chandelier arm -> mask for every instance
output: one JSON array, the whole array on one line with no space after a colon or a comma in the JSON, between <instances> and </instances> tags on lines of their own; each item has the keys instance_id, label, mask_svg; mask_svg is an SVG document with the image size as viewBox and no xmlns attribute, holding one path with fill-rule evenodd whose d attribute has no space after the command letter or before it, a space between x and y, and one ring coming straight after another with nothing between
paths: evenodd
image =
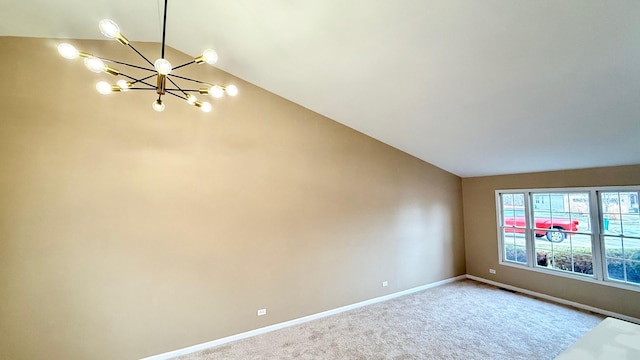
<instances>
[{"instance_id":1,"label":"chandelier arm","mask_svg":"<svg viewBox=\"0 0 640 360\"><path fill-rule=\"evenodd\" d=\"M182 92L185 96L187 95L186 92L183 91L171 78L167 77L167 80L171 82L177 89L178 91Z\"/></svg>"},{"instance_id":2,"label":"chandelier arm","mask_svg":"<svg viewBox=\"0 0 640 360\"><path fill-rule=\"evenodd\" d=\"M155 73L151 75L140 79L133 79L137 81L135 82L143 82L143 81L153 77L156 77L157 75L157 73Z\"/></svg>"},{"instance_id":3,"label":"chandelier arm","mask_svg":"<svg viewBox=\"0 0 640 360\"><path fill-rule=\"evenodd\" d=\"M169 91L166 91L166 94L169 94L175 96L184 100L187 100L186 96L184 96L177 94L174 93Z\"/></svg>"},{"instance_id":4,"label":"chandelier arm","mask_svg":"<svg viewBox=\"0 0 640 360\"><path fill-rule=\"evenodd\" d=\"M133 82L132 84L141 83L150 87L154 89L157 87L144 81L152 76L140 79L138 79L136 78L123 73L120 73L120 75L124 76L134 81ZM151 75L154 76L156 75Z\"/></svg>"},{"instance_id":5,"label":"chandelier arm","mask_svg":"<svg viewBox=\"0 0 640 360\"><path fill-rule=\"evenodd\" d=\"M143 81L136 81L131 84L140 83L141 83L148 86L153 89L155 90L156 88L157 87L153 85Z\"/></svg>"},{"instance_id":6,"label":"chandelier arm","mask_svg":"<svg viewBox=\"0 0 640 360\"><path fill-rule=\"evenodd\" d=\"M173 77L174 77L189 81L190 81L202 84L210 86L214 86L214 84L209 83L193 79L177 75L173 74L172 74L168 76Z\"/></svg>"},{"instance_id":7,"label":"chandelier arm","mask_svg":"<svg viewBox=\"0 0 640 360\"><path fill-rule=\"evenodd\" d=\"M95 57L100 59L104 61L110 62L122 65L139 69L148 71L156 73L155 72L157 71L155 69L151 69L143 67L136 65L131 64L120 61L110 59L96 56ZM155 75L155 74L151 76L151 77Z\"/></svg>"},{"instance_id":8,"label":"chandelier arm","mask_svg":"<svg viewBox=\"0 0 640 360\"><path fill-rule=\"evenodd\" d=\"M192 92L197 93L201 92L197 89L189 89L173 88L164 89L167 91L180 91L186 94L188 92Z\"/></svg>"},{"instance_id":9,"label":"chandelier arm","mask_svg":"<svg viewBox=\"0 0 640 360\"><path fill-rule=\"evenodd\" d=\"M144 60L152 66L154 66L154 64L148 59L132 45L129 42L128 46L144 59ZM151 70L154 71L156 70Z\"/></svg>"},{"instance_id":10,"label":"chandelier arm","mask_svg":"<svg viewBox=\"0 0 640 360\"><path fill-rule=\"evenodd\" d=\"M191 60L191 61L180 65L172 68L172 71L189 65L195 64L197 63L193 60Z\"/></svg>"}]
</instances>

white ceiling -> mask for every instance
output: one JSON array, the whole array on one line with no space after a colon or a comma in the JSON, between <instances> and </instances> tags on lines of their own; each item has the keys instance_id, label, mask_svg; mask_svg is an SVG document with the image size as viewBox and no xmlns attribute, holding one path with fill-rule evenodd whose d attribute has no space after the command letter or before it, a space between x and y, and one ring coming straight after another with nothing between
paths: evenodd
<instances>
[{"instance_id":1,"label":"white ceiling","mask_svg":"<svg viewBox=\"0 0 640 360\"><path fill-rule=\"evenodd\" d=\"M259 86L462 177L640 163L640 1L634 0L312 0L193 0L169 1L166 44L195 56L208 46L219 52L218 67ZM101 18L111 18L119 24L123 33L132 41L160 41L162 5L158 0L66 0L0 0L0 35L103 39L96 25Z\"/></svg>"}]
</instances>

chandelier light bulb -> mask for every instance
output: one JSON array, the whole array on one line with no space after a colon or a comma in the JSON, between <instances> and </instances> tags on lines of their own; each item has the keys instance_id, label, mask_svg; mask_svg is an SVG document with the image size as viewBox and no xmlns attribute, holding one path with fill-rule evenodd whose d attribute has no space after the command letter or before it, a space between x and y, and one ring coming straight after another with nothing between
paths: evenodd
<instances>
[{"instance_id":1,"label":"chandelier light bulb","mask_svg":"<svg viewBox=\"0 0 640 360\"><path fill-rule=\"evenodd\" d=\"M97 83L96 86L97 91L101 94L106 95L110 94L112 91L111 85L105 81L101 81Z\"/></svg>"},{"instance_id":2,"label":"chandelier light bulb","mask_svg":"<svg viewBox=\"0 0 640 360\"><path fill-rule=\"evenodd\" d=\"M203 56L205 60L205 62L211 65L215 64L216 63L218 59L218 55L217 54L214 50L210 49L207 49L203 51Z\"/></svg>"},{"instance_id":3,"label":"chandelier light bulb","mask_svg":"<svg viewBox=\"0 0 640 360\"><path fill-rule=\"evenodd\" d=\"M57 48L60 55L65 58L71 60L76 59L79 55L79 51L73 46L67 43L60 43Z\"/></svg>"},{"instance_id":4,"label":"chandelier light bulb","mask_svg":"<svg viewBox=\"0 0 640 360\"><path fill-rule=\"evenodd\" d=\"M99 28L102 34L109 38L115 38L120 32L120 30L117 24L113 21L109 19L104 19L99 22Z\"/></svg>"},{"instance_id":5,"label":"chandelier light bulb","mask_svg":"<svg viewBox=\"0 0 640 360\"><path fill-rule=\"evenodd\" d=\"M238 88L234 85L227 85L225 89L226 93L230 96L236 96L238 93Z\"/></svg>"},{"instance_id":6,"label":"chandelier light bulb","mask_svg":"<svg viewBox=\"0 0 640 360\"><path fill-rule=\"evenodd\" d=\"M207 113L211 111L212 109L212 105L208 102L203 102L200 108L201 108L202 111Z\"/></svg>"},{"instance_id":7,"label":"chandelier light bulb","mask_svg":"<svg viewBox=\"0 0 640 360\"><path fill-rule=\"evenodd\" d=\"M84 59L84 63L87 68L91 71L94 72L99 73L103 71L105 66L102 60L98 58L94 57L91 56Z\"/></svg>"},{"instance_id":8,"label":"chandelier light bulb","mask_svg":"<svg viewBox=\"0 0 640 360\"><path fill-rule=\"evenodd\" d=\"M186 100L190 105L194 105L195 104L197 100L196 96L189 94L187 96L187 100Z\"/></svg>"},{"instance_id":9,"label":"chandelier light bulb","mask_svg":"<svg viewBox=\"0 0 640 360\"><path fill-rule=\"evenodd\" d=\"M120 87L122 92L125 92L129 90L129 83L125 80L121 80L123 79L119 80L118 80L116 84Z\"/></svg>"},{"instance_id":10,"label":"chandelier light bulb","mask_svg":"<svg viewBox=\"0 0 640 360\"><path fill-rule=\"evenodd\" d=\"M223 96L224 94L224 90L221 86L217 85L213 85L209 90L209 94L215 98L219 98Z\"/></svg>"},{"instance_id":11,"label":"chandelier light bulb","mask_svg":"<svg viewBox=\"0 0 640 360\"><path fill-rule=\"evenodd\" d=\"M162 75L167 75L171 72L172 68L172 67L171 63L167 60L162 58L155 60L154 66L157 72Z\"/></svg>"},{"instance_id":12,"label":"chandelier light bulb","mask_svg":"<svg viewBox=\"0 0 640 360\"><path fill-rule=\"evenodd\" d=\"M158 111L156 112L161 112L165 109L165 105L161 100L157 100L153 102L152 105L153 110Z\"/></svg>"}]
</instances>

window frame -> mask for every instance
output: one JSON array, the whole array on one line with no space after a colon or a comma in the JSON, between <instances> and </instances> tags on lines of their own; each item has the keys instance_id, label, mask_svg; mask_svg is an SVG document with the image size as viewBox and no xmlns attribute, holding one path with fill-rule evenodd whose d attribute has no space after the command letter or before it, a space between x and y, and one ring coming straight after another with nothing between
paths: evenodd
<instances>
[{"instance_id":1,"label":"window frame","mask_svg":"<svg viewBox=\"0 0 640 360\"><path fill-rule=\"evenodd\" d=\"M553 188L509 189L495 189L496 218L498 246L498 254L499 264L512 267L583 281L640 292L640 285L616 279L610 279L608 275L605 242L605 236L615 236L604 232L604 214L601 193L610 192L640 192L640 185L627 186L579 187ZM533 217L533 193L589 193L588 209L591 226L591 239L593 275L572 272L537 266L535 246L535 223ZM525 230L526 264L505 259L504 214L502 196L506 194L524 194ZM578 228L577 233L585 233Z\"/></svg>"}]
</instances>

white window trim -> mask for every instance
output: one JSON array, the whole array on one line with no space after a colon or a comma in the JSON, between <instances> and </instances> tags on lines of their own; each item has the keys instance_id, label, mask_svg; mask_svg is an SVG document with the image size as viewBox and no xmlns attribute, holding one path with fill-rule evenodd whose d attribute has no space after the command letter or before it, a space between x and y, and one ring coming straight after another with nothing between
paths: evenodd
<instances>
[{"instance_id":1,"label":"white window trim","mask_svg":"<svg viewBox=\"0 0 640 360\"><path fill-rule=\"evenodd\" d=\"M640 186L616 186L548 188L514 189L495 190L496 216L496 224L498 244L498 257L500 265L582 281L633 291L640 292L640 286L609 279L606 269L606 261L604 247L604 239L605 235L602 231L603 223L600 215L602 206L599 194L603 192L616 191L640 191ZM530 211L532 204L531 194L538 192L550 193L557 192L589 192L590 196L589 208L590 212L592 245L593 275L589 275L544 268L536 267L534 230L531 226ZM525 234L525 241L527 252L527 264L506 260L504 256L504 241L502 229L503 223L501 194L525 194L525 216L527 223Z\"/></svg>"}]
</instances>

